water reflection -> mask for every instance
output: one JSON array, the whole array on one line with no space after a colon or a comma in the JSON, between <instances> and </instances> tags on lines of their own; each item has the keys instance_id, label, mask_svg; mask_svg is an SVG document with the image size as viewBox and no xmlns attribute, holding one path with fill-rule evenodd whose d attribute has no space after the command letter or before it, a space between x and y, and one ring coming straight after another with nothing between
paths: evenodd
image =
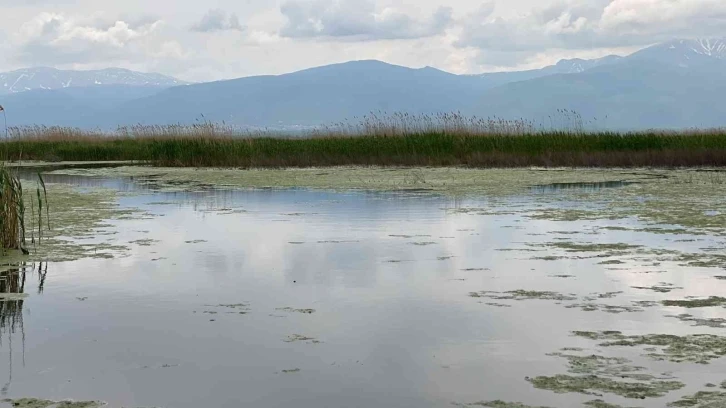
<instances>
[{"instance_id":1,"label":"water reflection","mask_svg":"<svg viewBox=\"0 0 726 408\"><path fill-rule=\"evenodd\" d=\"M620 181L589 182L559 183L555 183L544 185L539 185L532 187L532 191L538 193L552 193L564 190L581 190L590 192L604 189L625 187L633 184L637 184L637 182L620 180Z\"/></svg>"},{"instance_id":2,"label":"water reflection","mask_svg":"<svg viewBox=\"0 0 726 408\"><path fill-rule=\"evenodd\" d=\"M0 390L0 395L6 395L12 382L14 361L13 346L13 340L19 333L22 347L22 364L25 365L25 347L24 308L26 292L26 280L31 273L38 276L38 294L43 292L48 269L48 262L41 262L36 265L35 263L30 264L22 263L5 269L0 272L0 346L7 345L8 351L8 380Z\"/></svg>"},{"instance_id":3,"label":"water reflection","mask_svg":"<svg viewBox=\"0 0 726 408\"><path fill-rule=\"evenodd\" d=\"M24 299L20 296L24 295L26 277L25 268L19 268L15 269L10 269L0 273L0 346L2 346L5 337L7 334L8 358L8 379L0 391L0 395L6 396L12 382L14 357L13 350L13 339L16 332L19 330L22 336L23 354L23 361L25 354L25 334L23 322L23 311Z\"/></svg>"},{"instance_id":4,"label":"water reflection","mask_svg":"<svg viewBox=\"0 0 726 408\"><path fill-rule=\"evenodd\" d=\"M22 328L22 310L24 300L21 298L25 295L26 269L23 267L9 269L0 273L0 342L2 341L4 333L14 334L17 328Z\"/></svg>"}]
</instances>

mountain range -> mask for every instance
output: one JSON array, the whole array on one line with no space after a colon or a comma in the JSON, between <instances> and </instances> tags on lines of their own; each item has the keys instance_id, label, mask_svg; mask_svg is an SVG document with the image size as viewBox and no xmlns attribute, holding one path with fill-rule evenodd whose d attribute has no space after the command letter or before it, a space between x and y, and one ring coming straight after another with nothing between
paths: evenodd
<instances>
[{"instance_id":1,"label":"mountain range","mask_svg":"<svg viewBox=\"0 0 726 408\"><path fill-rule=\"evenodd\" d=\"M511 119L523 118L545 126L556 126L558 108L580 113L587 126L613 130L655 128L718 127L726 125L726 106L721 101L726 93L726 40L715 39L694 40L676 40L648 47L625 57L613 56L590 60L580 59L563 60L554 65L535 70L467 75L456 75L429 67L413 69L370 60L322 66L282 75L255 76L230 80L192 84L158 74L145 74L117 69L94 71L60 71L47 68L26 69L0 75L0 103L6 108L9 125L53 125L110 128L126 124L154 124L191 123L201 119L243 127L291 128L335 123L377 111L417 114L458 111L465 115Z\"/></svg>"},{"instance_id":2,"label":"mountain range","mask_svg":"<svg viewBox=\"0 0 726 408\"><path fill-rule=\"evenodd\" d=\"M0 95L17 93L35 90L54 90L75 87L95 87L107 85L118 85L138 87L156 87L163 88L187 84L186 82L164 75L152 73L152 74L136 72L124 69L112 68L100 70L84 71L61 70L45 67L38 67L17 70L0 74Z\"/></svg>"}]
</instances>

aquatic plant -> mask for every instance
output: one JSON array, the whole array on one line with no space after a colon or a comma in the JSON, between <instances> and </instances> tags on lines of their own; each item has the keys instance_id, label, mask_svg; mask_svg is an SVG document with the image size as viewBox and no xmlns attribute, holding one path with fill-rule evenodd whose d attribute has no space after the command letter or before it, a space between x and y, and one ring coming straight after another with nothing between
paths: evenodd
<instances>
[{"instance_id":1,"label":"aquatic plant","mask_svg":"<svg viewBox=\"0 0 726 408\"><path fill-rule=\"evenodd\" d=\"M8 168L0 165L0 247L3 251L10 250L20 250L24 253L28 253L26 246L26 234L28 230L26 224L26 211L23 186L18 176ZM43 212L45 208L47 222L46 227L50 224L47 202L47 191L42 176L38 173L38 183L35 193L37 199L38 211L37 224L38 242L42 239L43 223ZM35 244L33 224L35 220L34 201L31 200L32 209L30 222L31 242Z\"/></svg>"}]
</instances>

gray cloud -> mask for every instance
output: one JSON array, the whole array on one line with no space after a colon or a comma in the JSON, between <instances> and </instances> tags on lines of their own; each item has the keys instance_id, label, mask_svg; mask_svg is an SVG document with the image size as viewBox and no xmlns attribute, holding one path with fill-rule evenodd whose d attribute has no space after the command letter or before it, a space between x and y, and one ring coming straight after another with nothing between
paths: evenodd
<instances>
[{"instance_id":1,"label":"gray cloud","mask_svg":"<svg viewBox=\"0 0 726 408\"><path fill-rule=\"evenodd\" d=\"M647 45L679 37L720 36L726 31L726 2L719 0L674 0L655 2L651 0L594 0L586 2L561 2L533 9L527 14L504 18L496 16L494 2L485 3L478 12L458 21L462 31L454 45L458 47L473 47L480 50L482 58L492 64L513 65L523 61L537 53L552 49L583 50L587 49Z\"/></svg>"},{"instance_id":2,"label":"gray cloud","mask_svg":"<svg viewBox=\"0 0 726 408\"><path fill-rule=\"evenodd\" d=\"M424 20L417 20L404 13L388 9L377 12L375 5L371 0L323 0L305 1L293 0L283 4L280 9L287 21L280 31L280 36L294 38L305 38L324 37L360 41L365 41L389 39L413 39L434 36L442 33L452 23L452 9L447 7L440 7L432 16Z\"/></svg>"},{"instance_id":3,"label":"gray cloud","mask_svg":"<svg viewBox=\"0 0 726 408\"><path fill-rule=\"evenodd\" d=\"M192 26L192 31L210 33L210 32L231 31L243 31L247 28L241 24L237 15L233 13L229 14L220 9L214 9L208 11L196 25Z\"/></svg>"}]
</instances>

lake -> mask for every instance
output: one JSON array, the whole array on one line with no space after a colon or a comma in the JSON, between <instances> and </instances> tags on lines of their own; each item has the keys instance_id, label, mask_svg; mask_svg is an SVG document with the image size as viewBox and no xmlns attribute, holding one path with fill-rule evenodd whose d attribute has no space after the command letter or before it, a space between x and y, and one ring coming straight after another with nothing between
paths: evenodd
<instances>
[{"instance_id":1,"label":"lake","mask_svg":"<svg viewBox=\"0 0 726 408\"><path fill-rule=\"evenodd\" d=\"M533 184L525 190L497 197L481 194L455 196L418 189L403 191L326 190L301 188L270 189L213 187L168 191L132 178L46 174L47 184L75 186L80 192L101 188L115 190L118 207L134 215L107 220L102 232L85 238L85 242L105 245L104 256L23 265L0 276L0 292L22 292L28 296L0 298L0 381L3 399L29 397L107 402L111 407L428 407L473 406L514 407L535 406L660 407L701 391L724 403L726 372L726 300L717 297L726 293L726 237L721 230L688 228L675 223L656 223L641 214L570 217L575 210L596 212L640 184L626 181ZM704 216L721 216L718 201L708 202Z\"/></svg>"}]
</instances>

